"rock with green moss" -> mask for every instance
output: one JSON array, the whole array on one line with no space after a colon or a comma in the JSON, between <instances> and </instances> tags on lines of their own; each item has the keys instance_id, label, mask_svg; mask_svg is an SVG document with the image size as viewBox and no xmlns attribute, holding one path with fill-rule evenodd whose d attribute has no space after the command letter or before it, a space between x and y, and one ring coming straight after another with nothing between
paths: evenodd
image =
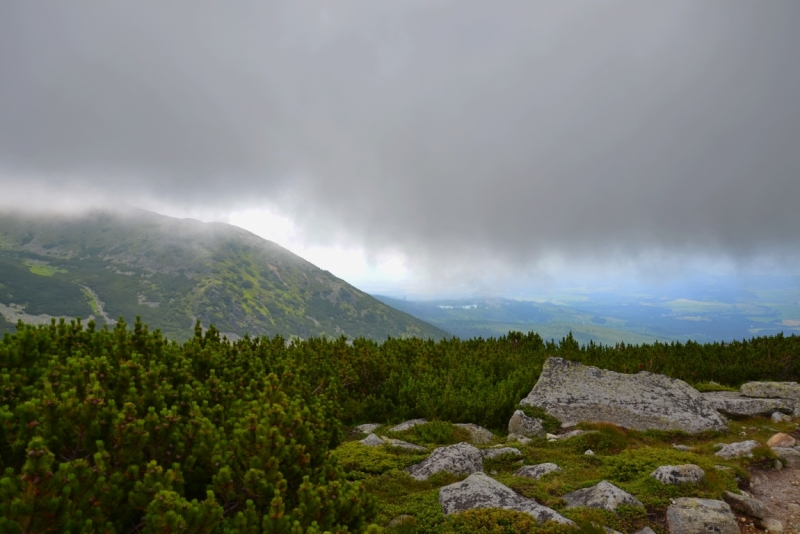
<instances>
[{"instance_id":1,"label":"rock with green moss","mask_svg":"<svg viewBox=\"0 0 800 534\"><path fill-rule=\"evenodd\" d=\"M664 484L672 485L683 484L697 484L704 478L705 474L702 468L694 464L686 464L682 465L674 465L660 466L650 475Z\"/></svg>"},{"instance_id":2,"label":"rock with green moss","mask_svg":"<svg viewBox=\"0 0 800 534\"><path fill-rule=\"evenodd\" d=\"M550 473L561 471L560 467L554 463L548 462L535 465L524 466L516 471L513 476L536 479L538 479Z\"/></svg>"},{"instance_id":3,"label":"rock with green moss","mask_svg":"<svg viewBox=\"0 0 800 534\"><path fill-rule=\"evenodd\" d=\"M497 448L484 449L482 452L484 459L490 459L497 458L503 456L509 456L522 457L522 452L518 449L511 447L495 447Z\"/></svg>"},{"instance_id":4,"label":"rock with green moss","mask_svg":"<svg viewBox=\"0 0 800 534\"><path fill-rule=\"evenodd\" d=\"M415 426L420 425L427 423L427 419L412 419L399 424L389 429L390 432L402 432L410 429Z\"/></svg>"},{"instance_id":5,"label":"rock with green moss","mask_svg":"<svg viewBox=\"0 0 800 534\"><path fill-rule=\"evenodd\" d=\"M603 509L613 511L621 504L639 507L643 507L643 504L637 498L614 485L606 481L602 481L594 486L588 488L584 488L564 495L564 499L567 503L567 508L574 508L579 507Z\"/></svg>"},{"instance_id":6,"label":"rock with green moss","mask_svg":"<svg viewBox=\"0 0 800 534\"><path fill-rule=\"evenodd\" d=\"M516 410L513 414L509 421L508 428L509 434L527 437L540 437L545 435L545 430L540 420L527 415L521 410Z\"/></svg>"},{"instance_id":7,"label":"rock with green moss","mask_svg":"<svg viewBox=\"0 0 800 534\"><path fill-rule=\"evenodd\" d=\"M705 534L712 532L719 534L739 534L740 530L735 517L729 505L723 501L695 498L678 498L667 510L666 519L670 534Z\"/></svg>"},{"instance_id":8,"label":"rock with green moss","mask_svg":"<svg viewBox=\"0 0 800 534\"><path fill-rule=\"evenodd\" d=\"M480 450L470 444L462 442L451 446L437 448L425 461L405 469L415 480L426 480L434 473L445 472L457 475L468 475L483 470L483 456Z\"/></svg>"},{"instance_id":9,"label":"rock with green moss","mask_svg":"<svg viewBox=\"0 0 800 534\"><path fill-rule=\"evenodd\" d=\"M700 393L683 381L652 373L624 374L587 366L561 358L549 358L545 363L540 378L530 393L520 404L541 407L549 414L564 422L609 422L625 428L640 430L678 430L690 433L726 430L726 421Z\"/></svg>"},{"instance_id":10,"label":"rock with green moss","mask_svg":"<svg viewBox=\"0 0 800 534\"><path fill-rule=\"evenodd\" d=\"M727 459L739 457L753 457L752 450L761 445L758 441L751 440L741 442L737 442L726 444L718 444L722 446L715 454L720 457Z\"/></svg>"},{"instance_id":11,"label":"rock with green moss","mask_svg":"<svg viewBox=\"0 0 800 534\"><path fill-rule=\"evenodd\" d=\"M469 432L471 444L482 445L490 443L495 436L488 430L478 425L470 423L455 424L455 426L463 429Z\"/></svg>"}]
</instances>

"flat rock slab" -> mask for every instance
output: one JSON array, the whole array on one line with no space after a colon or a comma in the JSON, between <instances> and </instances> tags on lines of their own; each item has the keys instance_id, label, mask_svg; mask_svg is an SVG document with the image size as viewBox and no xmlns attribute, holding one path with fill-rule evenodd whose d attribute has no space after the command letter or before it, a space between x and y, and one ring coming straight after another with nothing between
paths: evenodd
<instances>
[{"instance_id":1,"label":"flat rock slab","mask_svg":"<svg viewBox=\"0 0 800 534\"><path fill-rule=\"evenodd\" d=\"M740 392L744 395L750 397L777 398L796 400L800 400L800 385L796 382L750 382L743 384L740 388Z\"/></svg>"},{"instance_id":2,"label":"flat rock slab","mask_svg":"<svg viewBox=\"0 0 800 534\"><path fill-rule=\"evenodd\" d=\"M563 421L609 422L622 427L640 430L679 430L689 433L726 429L726 421L700 393L683 381L652 373L624 374L587 366L560 358L549 358L545 363L540 378L528 396L520 404L544 408L547 413Z\"/></svg>"},{"instance_id":3,"label":"flat rock slab","mask_svg":"<svg viewBox=\"0 0 800 534\"><path fill-rule=\"evenodd\" d=\"M703 469L694 464L683 464L685 465L670 466L672 465L658 467L650 476L665 484L671 485L684 484L688 483L695 484L700 482L705 475Z\"/></svg>"},{"instance_id":4,"label":"flat rock slab","mask_svg":"<svg viewBox=\"0 0 800 534\"><path fill-rule=\"evenodd\" d=\"M399 424L388 430L391 432L401 432L409 429L415 426L427 423L427 420L423 419L412 419Z\"/></svg>"},{"instance_id":5,"label":"flat rock slab","mask_svg":"<svg viewBox=\"0 0 800 534\"><path fill-rule=\"evenodd\" d=\"M752 450L761 445L758 441L751 440L741 442L737 442L728 444L722 444L722 448L714 454L717 456L728 459L745 456L750 457L752 456Z\"/></svg>"},{"instance_id":6,"label":"flat rock slab","mask_svg":"<svg viewBox=\"0 0 800 534\"><path fill-rule=\"evenodd\" d=\"M484 459L489 459L496 458L501 456L512 455L518 457L522 457L522 452L516 448L510 447L499 447L497 448L485 449L481 451L483 455Z\"/></svg>"},{"instance_id":7,"label":"flat rock slab","mask_svg":"<svg viewBox=\"0 0 800 534\"><path fill-rule=\"evenodd\" d=\"M509 421L508 428L509 434L513 434L528 437L540 437L545 435L545 431L540 420L527 416L522 410L516 410L513 414Z\"/></svg>"},{"instance_id":8,"label":"flat rock slab","mask_svg":"<svg viewBox=\"0 0 800 534\"><path fill-rule=\"evenodd\" d=\"M767 442L767 446L772 448L777 447L789 448L795 446L797 442L795 438L788 434L782 433L775 433Z\"/></svg>"},{"instance_id":9,"label":"flat rock slab","mask_svg":"<svg viewBox=\"0 0 800 534\"><path fill-rule=\"evenodd\" d=\"M367 424L357 425L354 429L362 433L367 434L373 433L376 429L383 425L380 424L371 423Z\"/></svg>"},{"instance_id":10,"label":"flat rock slab","mask_svg":"<svg viewBox=\"0 0 800 534\"><path fill-rule=\"evenodd\" d=\"M717 392L706 392L701 394L715 409L727 415L747 417L761 415L769 415L777 411L781 412L792 413L794 408L794 402L779 398L757 398L746 396L738 392L719 391Z\"/></svg>"},{"instance_id":11,"label":"flat rock slab","mask_svg":"<svg viewBox=\"0 0 800 534\"><path fill-rule=\"evenodd\" d=\"M470 439L471 443L478 445L483 445L491 442L494 436L490 431L478 425L470 423L465 424L454 424L458 427L467 430L470 434L471 438Z\"/></svg>"},{"instance_id":12,"label":"flat rock slab","mask_svg":"<svg viewBox=\"0 0 800 534\"><path fill-rule=\"evenodd\" d=\"M740 530L735 517L729 505L723 501L694 498L679 498L668 509L666 514L667 524L670 534L740 534Z\"/></svg>"},{"instance_id":13,"label":"flat rock slab","mask_svg":"<svg viewBox=\"0 0 800 534\"><path fill-rule=\"evenodd\" d=\"M621 504L625 504L639 507L643 507L642 503L632 495L606 481L602 481L596 485L588 488L581 489L565 495L563 497L567 503L567 508L583 507L603 509L613 511Z\"/></svg>"},{"instance_id":14,"label":"flat rock slab","mask_svg":"<svg viewBox=\"0 0 800 534\"><path fill-rule=\"evenodd\" d=\"M570 520L564 517L554 510L550 509L516 493L511 489L481 472L475 472L464 480L441 488L439 492L439 502L445 514L448 515L478 508L498 508L526 513L531 515L540 523L551 521L566 524L574 524Z\"/></svg>"},{"instance_id":15,"label":"flat rock slab","mask_svg":"<svg viewBox=\"0 0 800 534\"><path fill-rule=\"evenodd\" d=\"M480 450L470 444L462 442L454 445L435 449L427 459L420 463L405 469L415 480L426 480L429 476L442 471L458 475L468 475L483 470L483 456Z\"/></svg>"},{"instance_id":16,"label":"flat rock slab","mask_svg":"<svg viewBox=\"0 0 800 534\"><path fill-rule=\"evenodd\" d=\"M535 479L539 479L549 473L561 471L561 469L557 464L547 462L549 463L545 463L534 465L524 466L516 471L513 476L529 478Z\"/></svg>"}]
</instances>

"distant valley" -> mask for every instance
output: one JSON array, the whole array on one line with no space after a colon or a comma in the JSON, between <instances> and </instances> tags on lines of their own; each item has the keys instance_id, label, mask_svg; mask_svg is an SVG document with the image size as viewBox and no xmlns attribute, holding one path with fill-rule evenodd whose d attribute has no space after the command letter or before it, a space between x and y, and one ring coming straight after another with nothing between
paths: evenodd
<instances>
[{"instance_id":1,"label":"distant valley","mask_svg":"<svg viewBox=\"0 0 800 534\"><path fill-rule=\"evenodd\" d=\"M16 322L49 323L52 317L93 319L99 324L112 325L121 316L131 323L136 316L174 340L191 337L196 319L205 327L211 324L233 339L246 334L306 338L313 336L384 339L388 336L442 339L447 333L389 306L271 242L231 225L172 218L132 208L117 212L92 212L79 217L0 215L0 332L14 332Z\"/></svg>"}]
</instances>

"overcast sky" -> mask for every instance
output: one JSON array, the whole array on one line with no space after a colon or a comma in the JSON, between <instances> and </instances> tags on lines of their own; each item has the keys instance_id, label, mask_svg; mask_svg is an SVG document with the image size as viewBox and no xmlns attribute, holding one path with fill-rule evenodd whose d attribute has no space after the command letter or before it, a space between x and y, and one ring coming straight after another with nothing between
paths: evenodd
<instances>
[{"instance_id":1,"label":"overcast sky","mask_svg":"<svg viewBox=\"0 0 800 534\"><path fill-rule=\"evenodd\" d=\"M490 2L451 1L129 2L5 2L0 5L0 205L75 206L85 202L127 202L169 214L230 221L272 239L368 289L380 287L508 292L526 277L641 273L659 278L710 266L796 269L800 237L800 1L625 0Z\"/></svg>"}]
</instances>

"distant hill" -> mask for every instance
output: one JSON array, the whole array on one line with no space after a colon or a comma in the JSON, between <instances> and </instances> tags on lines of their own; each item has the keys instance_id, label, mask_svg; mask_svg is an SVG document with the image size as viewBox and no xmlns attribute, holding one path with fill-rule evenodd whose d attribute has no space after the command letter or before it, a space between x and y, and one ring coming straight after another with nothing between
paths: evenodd
<instances>
[{"instance_id":1,"label":"distant hill","mask_svg":"<svg viewBox=\"0 0 800 534\"><path fill-rule=\"evenodd\" d=\"M441 339L448 333L379 301L276 244L232 225L171 218L131 207L122 211L96 211L77 217L0 214L0 333L13 330L19 317L28 322L49 322L51 316L93 318L100 324L112 324L120 315L130 322L139 314L143 321L172 338L185 339L191 335L197 318L206 326L212 324L230 336L257 335L360 337L382 340L389 336Z\"/></svg>"}]
</instances>

